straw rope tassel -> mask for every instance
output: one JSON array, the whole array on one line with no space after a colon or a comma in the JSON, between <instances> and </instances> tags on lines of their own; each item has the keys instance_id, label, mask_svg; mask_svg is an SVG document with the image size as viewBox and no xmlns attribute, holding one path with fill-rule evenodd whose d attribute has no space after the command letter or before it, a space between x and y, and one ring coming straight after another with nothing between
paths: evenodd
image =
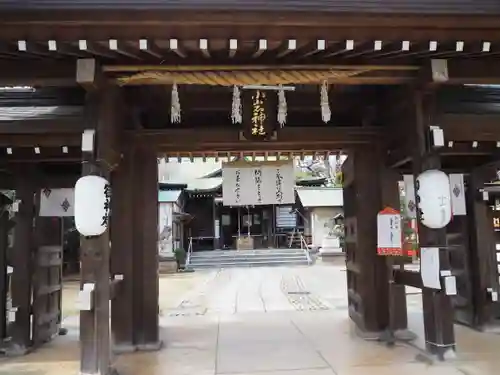
<instances>
[{"instance_id":1,"label":"straw rope tassel","mask_svg":"<svg viewBox=\"0 0 500 375\"><path fill-rule=\"evenodd\" d=\"M284 90L283 89L281 84L278 93L278 112L277 116L278 124L279 122L281 128L285 125L287 117L287 104Z\"/></svg>"},{"instance_id":2,"label":"straw rope tassel","mask_svg":"<svg viewBox=\"0 0 500 375\"><path fill-rule=\"evenodd\" d=\"M181 110L178 92L177 85L175 82L172 87L171 100L171 123L180 123L181 119Z\"/></svg>"},{"instance_id":3,"label":"straw rope tassel","mask_svg":"<svg viewBox=\"0 0 500 375\"><path fill-rule=\"evenodd\" d=\"M323 81L321 88L320 97L320 104L321 108L322 120L326 123L330 122L331 116L331 112L329 104L328 91L327 81Z\"/></svg>"},{"instance_id":4,"label":"straw rope tassel","mask_svg":"<svg viewBox=\"0 0 500 375\"><path fill-rule=\"evenodd\" d=\"M233 123L234 124L241 123L242 121L242 108L240 91L239 87L235 85L233 89L232 108L231 118Z\"/></svg>"}]
</instances>

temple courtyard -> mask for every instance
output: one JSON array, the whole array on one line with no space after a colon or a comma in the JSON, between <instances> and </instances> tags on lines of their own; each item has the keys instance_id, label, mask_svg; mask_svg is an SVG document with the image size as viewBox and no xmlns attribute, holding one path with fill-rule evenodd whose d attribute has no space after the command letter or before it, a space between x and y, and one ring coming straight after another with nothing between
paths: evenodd
<instances>
[{"instance_id":1,"label":"temple courtyard","mask_svg":"<svg viewBox=\"0 0 500 375\"><path fill-rule=\"evenodd\" d=\"M423 342L417 340L411 344L397 343L392 349L376 341L364 341L355 335L348 314L345 266L342 260L305 267L235 268L160 276L160 319L163 348L156 352L117 355L114 360L118 373L128 375L211 375L215 374L236 375L319 375L438 374L487 375L498 374L500 335L476 332L461 326L456 326L457 357L444 363L434 361L422 351ZM14 375L77 374L79 370L78 331L78 316L74 304L78 287L77 281L66 281L64 293L64 327L68 329L67 335L58 337L51 343L33 353L21 358L0 359L0 375ZM408 288L409 327L423 338L423 325L419 290Z\"/></svg>"}]
</instances>

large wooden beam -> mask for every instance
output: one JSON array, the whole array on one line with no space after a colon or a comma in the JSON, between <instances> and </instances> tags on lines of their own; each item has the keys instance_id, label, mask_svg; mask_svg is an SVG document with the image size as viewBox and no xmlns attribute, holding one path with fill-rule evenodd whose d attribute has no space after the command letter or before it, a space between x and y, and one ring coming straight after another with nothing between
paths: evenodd
<instances>
[{"instance_id":1,"label":"large wooden beam","mask_svg":"<svg viewBox=\"0 0 500 375\"><path fill-rule=\"evenodd\" d=\"M24 134L2 134L0 137L0 147L6 148L23 147L61 147L66 146L68 147L81 145L81 133L70 133L45 135L41 134Z\"/></svg>"},{"instance_id":2,"label":"large wooden beam","mask_svg":"<svg viewBox=\"0 0 500 375\"><path fill-rule=\"evenodd\" d=\"M321 127L305 127L298 128L286 127L278 131L276 140L256 142L247 141L242 138L239 129L221 128L183 129L169 129L149 131L132 132L128 135L136 136L151 147L155 148L160 152L229 151L275 150L300 151L308 148L313 149L323 149L340 148L375 143L379 140L383 133L380 128L360 127L353 128L329 126Z\"/></svg>"},{"instance_id":3,"label":"large wooden beam","mask_svg":"<svg viewBox=\"0 0 500 375\"><path fill-rule=\"evenodd\" d=\"M43 174L37 179L36 184L36 188L39 189L50 188L48 189L61 188L74 188L76 182L81 173L65 173L56 175L52 174ZM14 174L2 172L0 168L0 190L14 190L16 185L16 179ZM23 168L23 165L18 164L14 164L14 166L11 166L11 170L15 172L15 169Z\"/></svg>"},{"instance_id":4,"label":"large wooden beam","mask_svg":"<svg viewBox=\"0 0 500 375\"><path fill-rule=\"evenodd\" d=\"M70 119L64 118L57 118L53 119L36 119L34 120L30 119L14 121L0 121L0 134L45 134L46 137L49 134L67 134L76 133L80 134L83 132L84 128L83 118L79 119L79 118Z\"/></svg>"},{"instance_id":5,"label":"large wooden beam","mask_svg":"<svg viewBox=\"0 0 500 375\"><path fill-rule=\"evenodd\" d=\"M430 61L425 64L425 67L422 71L422 78L426 81L432 82L433 81L437 84L500 84L500 68L495 58L476 58L472 59L452 59L446 60L447 74L447 79L436 81L433 78Z\"/></svg>"},{"instance_id":6,"label":"large wooden beam","mask_svg":"<svg viewBox=\"0 0 500 375\"><path fill-rule=\"evenodd\" d=\"M242 40L257 40L264 35L271 40L286 40L293 35L299 35L305 39L328 38L332 40L405 40L418 41L441 40L454 40L475 41L500 39L500 33L495 15L468 15L457 20L457 16L445 15L408 15L396 18L394 14L380 13L375 16L366 13L364 8L362 13L341 14L321 9L320 13L309 8L299 12L280 10L278 14L269 10L265 12L245 11L187 11L167 9L161 10L109 10L102 12L86 10L59 12L36 10L20 12L2 12L2 34L6 40L43 39L53 39L60 35L64 40L78 40L84 38L91 40L107 40L111 35L118 40L137 39L147 37L153 39L164 39L167 34L174 35L180 39L197 40L201 38L228 40L228 29L232 29L230 37ZM118 22L128 27L116 27Z\"/></svg>"},{"instance_id":7,"label":"large wooden beam","mask_svg":"<svg viewBox=\"0 0 500 375\"><path fill-rule=\"evenodd\" d=\"M75 66L75 62L64 62L66 63L54 62L26 61L4 61L0 60L0 86L71 86L76 85Z\"/></svg>"},{"instance_id":8,"label":"large wooden beam","mask_svg":"<svg viewBox=\"0 0 500 375\"><path fill-rule=\"evenodd\" d=\"M443 114L439 115L435 124L441 127L444 132L445 141L453 141L457 142L462 141L500 141L500 114L456 114Z\"/></svg>"}]
</instances>

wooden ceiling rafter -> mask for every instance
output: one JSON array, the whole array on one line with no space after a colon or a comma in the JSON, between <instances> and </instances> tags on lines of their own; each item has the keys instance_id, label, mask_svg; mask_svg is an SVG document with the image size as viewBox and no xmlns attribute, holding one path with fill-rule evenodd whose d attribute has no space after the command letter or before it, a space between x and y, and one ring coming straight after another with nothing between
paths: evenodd
<instances>
[{"instance_id":1,"label":"wooden ceiling rafter","mask_svg":"<svg viewBox=\"0 0 500 375\"><path fill-rule=\"evenodd\" d=\"M282 39L262 38L251 40L243 40L229 37L221 39L200 38L196 39L160 39L139 37L135 39L114 39L96 40L83 38L72 40L64 39L30 40L24 39L6 41L0 44L0 55L22 59L35 59L82 58L86 57L103 58L112 62L163 61L175 64L184 63L188 56L191 61L208 62L220 64L228 63L237 57L237 63L249 64L280 61L287 64L297 64L308 63L323 64L333 57L337 60L347 63L354 59L379 59L380 63L395 61L410 61L421 58L460 57L489 57L500 53L496 42L482 39L476 41L427 39L428 40L396 39Z\"/></svg>"},{"instance_id":2,"label":"wooden ceiling rafter","mask_svg":"<svg viewBox=\"0 0 500 375\"><path fill-rule=\"evenodd\" d=\"M35 163L46 162L81 162L81 150L79 146L68 146L64 145L62 146L55 146L43 147L39 146L33 147L20 146L4 147L0 147L0 165L7 163L24 163L31 162Z\"/></svg>"},{"instance_id":3,"label":"wooden ceiling rafter","mask_svg":"<svg viewBox=\"0 0 500 375\"><path fill-rule=\"evenodd\" d=\"M107 41L107 45L110 51L116 52L117 54L130 58L134 60L142 61L143 59L139 56L140 52L139 47L135 50L133 50L127 46L127 42L120 41L116 39L110 39ZM101 42L99 43L103 44L106 42Z\"/></svg>"},{"instance_id":4,"label":"wooden ceiling rafter","mask_svg":"<svg viewBox=\"0 0 500 375\"><path fill-rule=\"evenodd\" d=\"M151 41L145 38L139 40L138 45L139 50L146 54L150 55L155 58L161 60L163 59L163 53L154 40Z\"/></svg>"},{"instance_id":5,"label":"wooden ceiling rafter","mask_svg":"<svg viewBox=\"0 0 500 375\"><path fill-rule=\"evenodd\" d=\"M170 51L174 52L175 54L184 59L187 58L187 54L184 49L180 46L179 47L179 43L178 39L173 38L168 41Z\"/></svg>"},{"instance_id":6,"label":"wooden ceiling rafter","mask_svg":"<svg viewBox=\"0 0 500 375\"><path fill-rule=\"evenodd\" d=\"M88 41L85 39L81 39L77 41L79 50L88 53L89 57L94 56L98 58L116 59L119 55L117 53L106 48L102 46L97 43Z\"/></svg>"}]
</instances>

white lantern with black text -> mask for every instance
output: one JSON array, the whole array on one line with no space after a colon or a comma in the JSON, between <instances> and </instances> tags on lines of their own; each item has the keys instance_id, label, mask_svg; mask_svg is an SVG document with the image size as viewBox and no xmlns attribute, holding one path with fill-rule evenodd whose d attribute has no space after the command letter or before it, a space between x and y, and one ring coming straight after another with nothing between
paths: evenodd
<instances>
[{"instance_id":1,"label":"white lantern with black text","mask_svg":"<svg viewBox=\"0 0 500 375\"><path fill-rule=\"evenodd\" d=\"M74 200L74 210L75 224L76 228L81 235L89 237L92 236L98 236L104 233L108 227L110 200L110 186L107 180L99 176L88 175L80 178L75 185Z\"/></svg>"},{"instance_id":2,"label":"white lantern with black text","mask_svg":"<svg viewBox=\"0 0 500 375\"><path fill-rule=\"evenodd\" d=\"M452 215L451 200L450 183L449 178L446 173L438 170L427 170L419 175L415 186L419 211L420 211L420 220L423 225L432 229L438 229L443 228L451 221Z\"/></svg>"}]
</instances>

